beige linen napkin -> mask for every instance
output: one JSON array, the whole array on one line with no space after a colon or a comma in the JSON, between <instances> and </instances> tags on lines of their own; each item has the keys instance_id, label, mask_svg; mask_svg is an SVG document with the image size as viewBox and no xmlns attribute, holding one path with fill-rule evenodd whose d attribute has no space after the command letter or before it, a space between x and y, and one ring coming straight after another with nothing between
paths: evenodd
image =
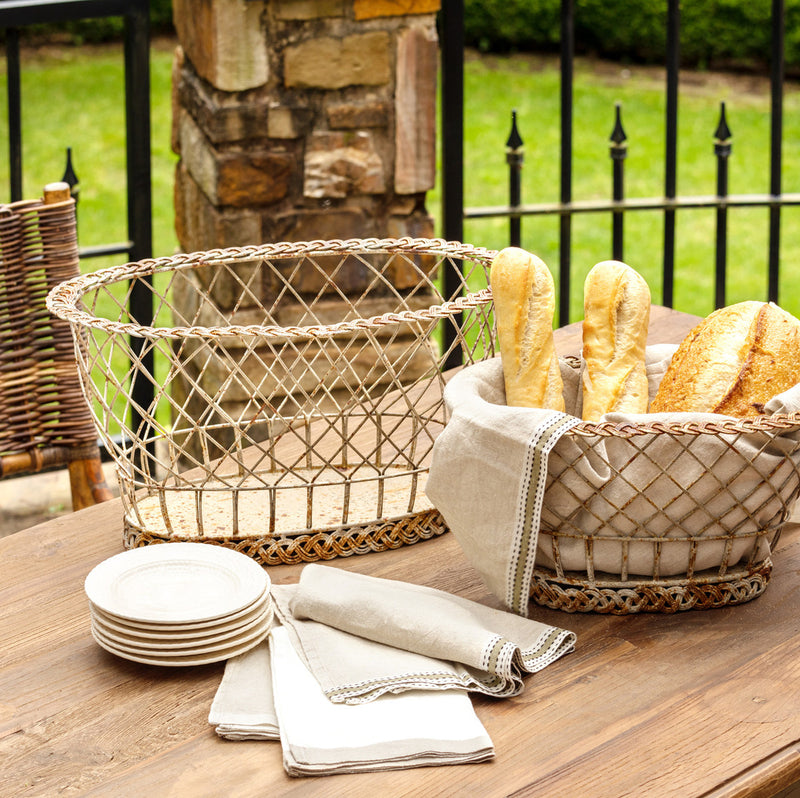
<instances>
[{"instance_id":1,"label":"beige linen napkin","mask_svg":"<svg viewBox=\"0 0 800 798\"><path fill-rule=\"evenodd\" d=\"M541 514L550 452L565 432L580 422L578 417L550 410L506 406L501 361L496 358L465 369L454 377L445 389L445 400L453 415L435 443L426 492L457 538L466 556L482 576L488 588L514 612L527 616L530 583L536 555Z\"/></svg>"},{"instance_id":2,"label":"beige linen napkin","mask_svg":"<svg viewBox=\"0 0 800 798\"><path fill-rule=\"evenodd\" d=\"M284 767L289 775L297 776L412 768L423 766L480 762L494 757L493 745L466 694L451 691L434 693L416 691L382 697L374 702L356 705L333 704L326 696L293 647L285 627L276 627L271 633L273 689L280 730Z\"/></svg>"},{"instance_id":3,"label":"beige linen napkin","mask_svg":"<svg viewBox=\"0 0 800 798\"><path fill-rule=\"evenodd\" d=\"M272 591L277 613L297 650L331 702L365 703L385 694L416 689L474 691L497 697L513 696L522 691L524 674L537 672L574 648L575 636L572 632L485 606L448 593L423 586L372 577L312 563L304 568L298 585L274 586Z\"/></svg>"},{"instance_id":4,"label":"beige linen napkin","mask_svg":"<svg viewBox=\"0 0 800 798\"><path fill-rule=\"evenodd\" d=\"M249 651L227 661L222 680L213 700L209 715L209 723L215 726L216 733L221 737L232 740L279 740L278 722L273 697L269 646L265 641Z\"/></svg>"},{"instance_id":5,"label":"beige linen napkin","mask_svg":"<svg viewBox=\"0 0 800 798\"><path fill-rule=\"evenodd\" d=\"M493 593L515 612L526 614L533 566L554 567L554 528L573 536L559 538L559 555L565 571L586 571L586 536L592 536L593 566L598 571L660 577L685 574L691 559L694 571L719 566L724 556L729 564L769 554L764 549L790 513L800 482L800 433L788 427L786 432L703 435L638 434L628 437L593 434L562 435L578 422L581 411L581 362L560 361L568 422L549 411L505 406L501 360L496 357L461 370L447 385L444 398L452 417L436 441L426 492L445 519L469 559ZM693 424L724 423L736 420L715 414L674 413L641 415L609 414L605 419L619 425L661 422ZM652 399L676 346L660 345L647 347L647 374ZM765 405L768 413L800 412L800 386L796 386ZM669 543L675 537L692 539ZM630 535L623 545L618 536Z\"/></svg>"}]
</instances>

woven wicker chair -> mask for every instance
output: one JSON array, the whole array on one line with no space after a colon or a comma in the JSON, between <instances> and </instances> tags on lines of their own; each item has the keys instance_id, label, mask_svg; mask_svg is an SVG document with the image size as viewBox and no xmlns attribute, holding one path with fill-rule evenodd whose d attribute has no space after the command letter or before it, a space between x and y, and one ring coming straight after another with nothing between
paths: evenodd
<instances>
[{"instance_id":1,"label":"woven wicker chair","mask_svg":"<svg viewBox=\"0 0 800 798\"><path fill-rule=\"evenodd\" d=\"M96 431L80 387L70 326L46 311L45 298L53 286L79 273L75 205L67 183L54 183L45 187L43 199L0 205L0 479L14 474L33 473L52 467L68 467L73 509L76 510L112 498L102 471Z\"/></svg>"}]
</instances>

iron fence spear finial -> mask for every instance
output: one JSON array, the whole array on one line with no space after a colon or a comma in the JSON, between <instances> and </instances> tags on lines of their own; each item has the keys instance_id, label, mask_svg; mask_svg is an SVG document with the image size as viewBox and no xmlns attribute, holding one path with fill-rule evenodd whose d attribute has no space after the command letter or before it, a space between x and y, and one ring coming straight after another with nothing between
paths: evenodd
<instances>
[{"instance_id":1,"label":"iron fence spear finial","mask_svg":"<svg viewBox=\"0 0 800 798\"><path fill-rule=\"evenodd\" d=\"M612 197L615 202L622 202L624 198L624 160L627 156L627 138L621 121L621 102L616 102L615 107L615 121L610 138L610 155L612 159ZM624 234L623 209L615 209L612 214L612 257L616 260L623 260Z\"/></svg>"},{"instance_id":2,"label":"iron fence spear finial","mask_svg":"<svg viewBox=\"0 0 800 798\"><path fill-rule=\"evenodd\" d=\"M519 247L521 243L521 217L512 211L521 204L521 171L524 158L524 144L517 126L517 115L516 110L512 110L512 117L511 130L506 143L506 160L509 167L509 204L511 212L509 222L509 245Z\"/></svg>"}]
</instances>

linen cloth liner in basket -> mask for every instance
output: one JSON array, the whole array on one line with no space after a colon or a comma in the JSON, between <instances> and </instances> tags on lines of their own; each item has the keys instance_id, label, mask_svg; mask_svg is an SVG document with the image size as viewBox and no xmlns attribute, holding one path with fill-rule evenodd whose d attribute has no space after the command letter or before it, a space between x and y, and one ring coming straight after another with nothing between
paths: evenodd
<instances>
[{"instance_id":1,"label":"linen cloth liner in basket","mask_svg":"<svg viewBox=\"0 0 800 798\"><path fill-rule=\"evenodd\" d=\"M560 359L567 413L506 406L501 359L496 357L463 369L445 388L445 401L452 416L436 441L426 491L493 594L515 612L526 615L534 565L553 568L551 531L566 519L583 534L592 535L594 569L611 574L621 573L654 575L654 543L636 540L637 527L645 520L648 538L697 535L697 542L664 543L657 568L661 577L686 573L691 547L695 572L720 565L724 555L731 564L750 556L756 538L759 558L769 554L767 536L752 537L758 529L780 529L798 493L799 424L765 438L764 432L694 435L689 452L671 435L648 433L636 437L564 435L581 420L581 363L576 359ZM618 425L663 422L703 423L731 421L727 416L693 413L633 415L613 413L603 419ZM648 347L646 357L651 400L677 346L664 344ZM563 569L586 572L586 543L577 536L558 540ZM800 412L800 384L767 402L767 414ZM752 532L740 540L731 537L731 528Z\"/></svg>"}]
</instances>

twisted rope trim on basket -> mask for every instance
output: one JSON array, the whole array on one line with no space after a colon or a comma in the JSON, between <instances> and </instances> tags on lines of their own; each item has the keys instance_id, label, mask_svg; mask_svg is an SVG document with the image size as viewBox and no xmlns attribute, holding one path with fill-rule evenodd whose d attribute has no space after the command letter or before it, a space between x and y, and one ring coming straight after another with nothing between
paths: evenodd
<instances>
[{"instance_id":1,"label":"twisted rope trim on basket","mask_svg":"<svg viewBox=\"0 0 800 798\"><path fill-rule=\"evenodd\" d=\"M386 239L368 238L303 242L291 242L212 250L139 261L105 269L69 280L55 287L47 297L47 307L53 314L74 324L114 333L152 339L211 338L226 336L298 337L303 338L323 337L409 321L426 321L453 315L465 309L481 306L491 302L491 290L487 289L417 311L401 311L336 324L287 327L264 325L168 327L155 327L100 318L78 309L78 304L85 294L100 287L166 272L256 259L291 258L306 255L324 256L350 254L424 254L475 260L489 264L497 252L480 247L437 239Z\"/></svg>"},{"instance_id":2,"label":"twisted rope trim on basket","mask_svg":"<svg viewBox=\"0 0 800 798\"><path fill-rule=\"evenodd\" d=\"M136 526L126 519L124 526L124 544L126 548L170 542L201 542L233 549L245 554L263 565L299 564L388 550L414 544L446 533L448 529L440 513L435 509L392 519L384 519L350 527L292 535L213 538L192 536L180 536L155 533Z\"/></svg>"},{"instance_id":3,"label":"twisted rope trim on basket","mask_svg":"<svg viewBox=\"0 0 800 798\"><path fill-rule=\"evenodd\" d=\"M661 585L650 582L633 583L630 588L614 588L584 585L574 586L561 584L541 573L535 573L530 592L531 599L539 605L568 612L594 612L602 614L624 615L639 613L675 613L695 609L709 609L744 603L758 597L766 588L771 575L772 565L768 559L757 569L739 578L731 578L725 581L704 583L690 581L679 585Z\"/></svg>"}]
</instances>

